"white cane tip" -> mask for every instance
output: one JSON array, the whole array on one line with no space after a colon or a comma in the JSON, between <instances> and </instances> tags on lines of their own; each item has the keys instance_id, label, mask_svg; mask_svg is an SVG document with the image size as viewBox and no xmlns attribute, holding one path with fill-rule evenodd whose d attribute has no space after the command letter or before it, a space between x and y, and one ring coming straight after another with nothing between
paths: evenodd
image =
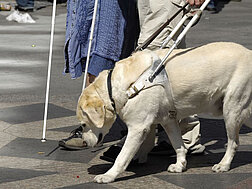
<instances>
[{"instance_id":1,"label":"white cane tip","mask_svg":"<svg viewBox=\"0 0 252 189\"><path fill-rule=\"evenodd\" d=\"M44 137L43 139L42 137L41 142L43 142L43 143L47 141Z\"/></svg>"}]
</instances>

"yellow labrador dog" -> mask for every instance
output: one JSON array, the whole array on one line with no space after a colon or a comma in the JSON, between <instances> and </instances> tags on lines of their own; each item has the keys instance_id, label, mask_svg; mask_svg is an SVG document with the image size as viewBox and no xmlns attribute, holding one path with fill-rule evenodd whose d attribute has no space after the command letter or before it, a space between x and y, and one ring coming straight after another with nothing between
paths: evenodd
<instances>
[{"instance_id":1,"label":"yellow labrador dog","mask_svg":"<svg viewBox=\"0 0 252 189\"><path fill-rule=\"evenodd\" d=\"M128 128L128 134L124 145L113 166L104 174L98 175L94 178L94 182L103 183L113 182L117 176L125 170L138 151L138 157L140 162L146 161L148 152L151 150L154 144L155 132L155 124L162 124L177 154L177 159L176 163L169 166L168 171L173 172L183 172L186 168L186 156L187 150L184 146L181 136L181 132L176 121L168 116L170 102L165 89L160 85L156 85L141 91L134 98L128 98L127 94L127 90L152 63L157 56L161 58L167 53L167 50L160 50L153 52L146 50L135 54L125 59L117 62L111 76L111 91L109 92L107 83L108 71L102 71L95 81L83 91L79 99L77 110L77 114L78 118L85 127L84 135L85 145L93 147L100 144L105 136L108 132L116 118L116 113L125 122ZM165 68L168 74L173 94L173 99L177 112L177 121L194 114L207 113L215 116L219 116L223 115L225 121L228 139L228 144L226 152L222 160L217 164L213 166L212 170L216 172L221 172L228 171L232 160L239 142L238 134L239 130L243 123L252 125L252 52L240 45L234 43L218 42L196 48L180 50L174 50L166 64Z\"/></svg>"}]
</instances>

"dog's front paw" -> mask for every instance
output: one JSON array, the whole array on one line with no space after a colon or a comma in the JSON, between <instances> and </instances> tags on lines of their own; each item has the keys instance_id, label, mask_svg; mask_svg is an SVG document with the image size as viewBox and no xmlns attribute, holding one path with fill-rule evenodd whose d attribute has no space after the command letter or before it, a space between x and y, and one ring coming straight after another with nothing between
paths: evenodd
<instances>
[{"instance_id":1,"label":"dog's front paw","mask_svg":"<svg viewBox=\"0 0 252 189\"><path fill-rule=\"evenodd\" d=\"M114 181L115 179L116 178L110 175L103 174L99 174L101 175L97 175L94 179L94 182L99 183L109 183Z\"/></svg>"},{"instance_id":2,"label":"dog's front paw","mask_svg":"<svg viewBox=\"0 0 252 189\"><path fill-rule=\"evenodd\" d=\"M225 172L229 170L230 169L230 165L216 164L212 167L212 170L215 172Z\"/></svg>"},{"instance_id":3,"label":"dog's front paw","mask_svg":"<svg viewBox=\"0 0 252 189\"><path fill-rule=\"evenodd\" d=\"M180 173L184 171L185 169L185 167L180 164L179 164L175 163L177 164L172 164L168 167L168 171L171 172L176 173Z\"/></svg>"}]
</instances>

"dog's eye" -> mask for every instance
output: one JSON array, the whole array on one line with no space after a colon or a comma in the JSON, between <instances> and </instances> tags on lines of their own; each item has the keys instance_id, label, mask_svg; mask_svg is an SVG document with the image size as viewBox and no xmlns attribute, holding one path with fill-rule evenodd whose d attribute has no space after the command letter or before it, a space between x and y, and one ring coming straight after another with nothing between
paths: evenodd
<instances>
[{"instance_id":1,"label":"dog's eye","mask_svg":"<svg viewBox=\"0 0 252 189\"><path fill-rule=\"evenodd\" d=\"M81 124L81 125L84 129L86 126L86 124Z\"/></svg>"}]
</instances>

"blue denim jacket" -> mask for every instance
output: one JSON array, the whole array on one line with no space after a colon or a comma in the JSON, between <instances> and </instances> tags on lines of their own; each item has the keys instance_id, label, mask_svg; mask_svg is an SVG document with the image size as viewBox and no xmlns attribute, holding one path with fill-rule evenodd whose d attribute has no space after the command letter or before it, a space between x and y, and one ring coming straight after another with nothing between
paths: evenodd
<instances>
[{"instance_id":1,"label":"blue denim jacket","mask_svg":"<svg viewBox=\"0 0 252 189\"><path fill-rule=\"evenodd\" d=\"M118 61L121 54L124 37L124 31L126 23L123 14L122 10L120 7L119 0L99 0L96 18L94 34L92 42L91 57L88 72L94 75L98 75L98 73L104 69L109 69L113 67L114 61ZM67 5L66 31L65 50L65 55L66 63L64 71L65 73L69 72L72 78L76 78L81 76L82 71L85 66L82 62L87 55L87 51L89 42L89 36L93 13L94 4L94 0L68 0Z\"/></svg>"}]
</instances>

